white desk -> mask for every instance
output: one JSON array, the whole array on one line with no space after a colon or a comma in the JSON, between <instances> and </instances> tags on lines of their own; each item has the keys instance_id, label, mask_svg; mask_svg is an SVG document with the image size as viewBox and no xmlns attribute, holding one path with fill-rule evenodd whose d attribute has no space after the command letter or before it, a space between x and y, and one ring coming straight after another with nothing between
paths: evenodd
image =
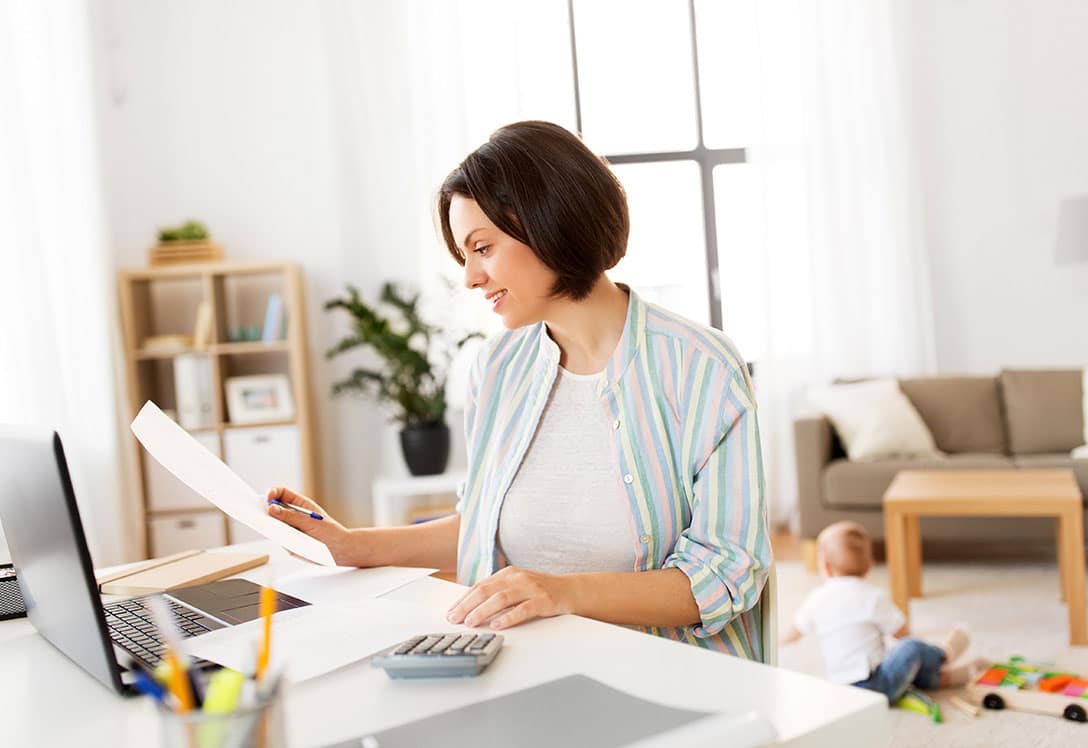
<instances>
[{"instance_id":1,"label":"white desk","mask_svg":"<svg viewBox=\"0 0 1088 748\"><path fill-rule=\"evenodd\" d=\"M672 706L713 711L759 711L773 723L786 746L888 745L887 701L879 694L851 687L833 685L813 677L734 658L603 623L565 615L508 630L503 651L487 671L473 679L394 681L364 662L289 688L286 713L289 746L325 745L571 674L583 673L635 695ZM143 699L127 699L114 695L38 636L26 619L0 622L0 744L16 746L147 746L156 744L158 726L152 706ZM434 578L425 578L388 594L391 598L447 608L463 588Z\"/></svg>"}]
</instances>

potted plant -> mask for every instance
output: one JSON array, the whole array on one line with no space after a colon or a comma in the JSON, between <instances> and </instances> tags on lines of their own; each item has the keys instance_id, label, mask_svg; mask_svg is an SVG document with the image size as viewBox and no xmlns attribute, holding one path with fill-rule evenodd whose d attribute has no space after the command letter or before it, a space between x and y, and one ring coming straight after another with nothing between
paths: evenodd
<instances>
[{"instance_id":1,"label":"potted plant","mask_svg":"<svg viewBox=\"0 0 1088 748\"><path fill-rule=\"evenodd\" d=\"M468 341L482 335L476 331L453 341L446 331L421 319L417 308L419 295L406 299L392 283L385 283L379 299L389 310L388 316L363 302L356 288L348 285L346 297L332 299L325 304L325 310L344 309L351 317L352 333L340 340L325 356L330 359L357 347L370 348L383 360L380 368L355 368L345 380L333 384L332 394L356 393L370 396L393 407L393 420L401 423L400 442L409 471L414 475L429 475L444 472L448 460L450 436L445 420L447 375L455 353Z\"/></svg>"}]
</instances>

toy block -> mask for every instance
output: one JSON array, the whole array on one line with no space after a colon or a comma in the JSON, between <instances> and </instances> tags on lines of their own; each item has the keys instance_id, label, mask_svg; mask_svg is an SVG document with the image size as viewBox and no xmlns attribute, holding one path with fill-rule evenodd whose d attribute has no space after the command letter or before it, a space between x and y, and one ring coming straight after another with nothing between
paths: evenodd
<instances>
[{"instance_id":1,"label":"toy block","mask_svg":"<svg viewBox=\"0 0 1088 748\"><path fill-rule=\"evenodd\" d=\"M1036 671L1022 674L1026 688L1035 688L1044 675L1040 672Z\"/></svg>"},{"instance_id":2,"label":"toy block","mask_svg":"<svg viewBox=\"0 0 1088 748\"><path fill-rule=\"evenodd\" d=\"M1066 674L1058 674L1041 680L1038 684L1038 688L1043 691L1053 693L1061 691L1073 680L1073 676Z\"/></svg>"},{"instance_id":3,"label":"toy block","mask_svg":"<svg viewBox=\"0 0 1088 748\"><path fill-rule=\"evenodd\" d=\"M981 685L990 685L995 686L1000 685L1008 671L1005 668L995 667L989 669L978 678L976 682Z\"/></svg>"},{"instance_id":4,"label":"toy block","mask_svg":"<svg viewBox=\"0 0 1088 748\"><path fill-rule=\"evenodd\" d=\"M1088 688L1088 680L1075 679L1066 685L1062 692L1064 695L1073 696L1081 696Z\"/></svg>"}]
</instances>

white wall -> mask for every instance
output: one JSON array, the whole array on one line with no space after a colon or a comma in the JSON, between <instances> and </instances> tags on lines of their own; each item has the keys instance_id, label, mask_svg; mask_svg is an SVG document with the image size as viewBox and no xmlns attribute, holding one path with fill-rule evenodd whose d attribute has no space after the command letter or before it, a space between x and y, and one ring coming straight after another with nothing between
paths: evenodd
<instances>
[{"instance_id":1,"label":"white wall","mask_svg":"<svg viewBox=\"0 0 1088 748\"><path fill-rule=\"evenodd\" d=\"M291 260L300 263L306 273L312 374L324 491L320 499L346 523L368 520L370 483L376 473L404 473L394 428L370 401L354 398L331 400L330 383L349 368L346 363L330 365L323 355L345 328L320 308L350 281L372 299L385 279L418 283L420 252L434 250L418 243L414 227L427 216L430 188L419 188L411 177L414 135L397 65L359 65L348 71L332 61L330 37L336 34L322 3L264 0L224 3L205 0L117 0L93 5L104 169L110 222L118 266L143 266L157 227L196 217L206 222L230 260ZM399 31L386 3L357 3L363 34L355 41L370 60L396 60L407 54L408 37ZM348 104L334 92L354 89L368 100L363 121L345 115Z\"/></svg>"},{"instance_id":2,"label":"white wall","mask_svg":"<svg viewBox=\"0 0 1088 748\"><path fill-rule=\"evenodd\" d=\"M1064 196L1088 194L1088 99L1086 95L1088 4L1077 0L916 0L911 3L916 127L920 140L933 278L934 311L940 371L992 373L1003 367L1085 366L1088 360L1088 263L1059 267L1054 263L1057 205Z\"/></svg>"},{"instance_id":3,"label":"white wall","mask_svg":"<svg viewBox=\"0 0 1088 748\"><path fill-rule=\"evenodd\" d=\"M105 187L117 266L143 265L157 229L194 216L206 222L230 260L292 260L300 263L307 277L311 363L323 483L322 502L347 524L370 520L370 486L375 475L406 475L395 427L370 399L330 399L330 384L351 369L351 361L326 362L323 353L346 331L345 323L323 312L322 304L352 282L371 300L387 279L430 291L431 311L436 307L437 274L453 265L434 233L430 206L440 179L501 123L536 117L572 124L573 95L564 86L518 85L519 81L570 80L566 4L556 0L522 0L516 6L503 0L257 0L92 0ZM478 299L459 299L452 309L443 308L442 321L480 329L494 317ZM451 468L465 464L460 411L447 414L453 437Z\"/></svg>"}]
</instances>

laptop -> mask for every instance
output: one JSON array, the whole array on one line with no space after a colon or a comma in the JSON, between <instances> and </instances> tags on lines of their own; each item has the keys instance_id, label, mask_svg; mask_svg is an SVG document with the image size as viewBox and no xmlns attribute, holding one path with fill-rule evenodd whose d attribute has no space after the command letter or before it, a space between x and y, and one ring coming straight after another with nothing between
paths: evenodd
<instances>
[{"instance_id":1,"label":"laptop","mask_svg":"<svg viewBox=\"0 0 1088 748\"><path fill-rule=\"evenodd\" d=\"M104 605L100 597L60 437L56 432L42 429L0 426L0 517L31 622L45 639L103 684L122 694L132 694L133 666L153 670L162 657L163 646L145 603L147 596ZM259 586L246 580L228 579L162 593L184 638L216 629L235 625L259 618ZM304 606L309 602L277 592L277 611Z\"/></svg>"}]
</instances>

